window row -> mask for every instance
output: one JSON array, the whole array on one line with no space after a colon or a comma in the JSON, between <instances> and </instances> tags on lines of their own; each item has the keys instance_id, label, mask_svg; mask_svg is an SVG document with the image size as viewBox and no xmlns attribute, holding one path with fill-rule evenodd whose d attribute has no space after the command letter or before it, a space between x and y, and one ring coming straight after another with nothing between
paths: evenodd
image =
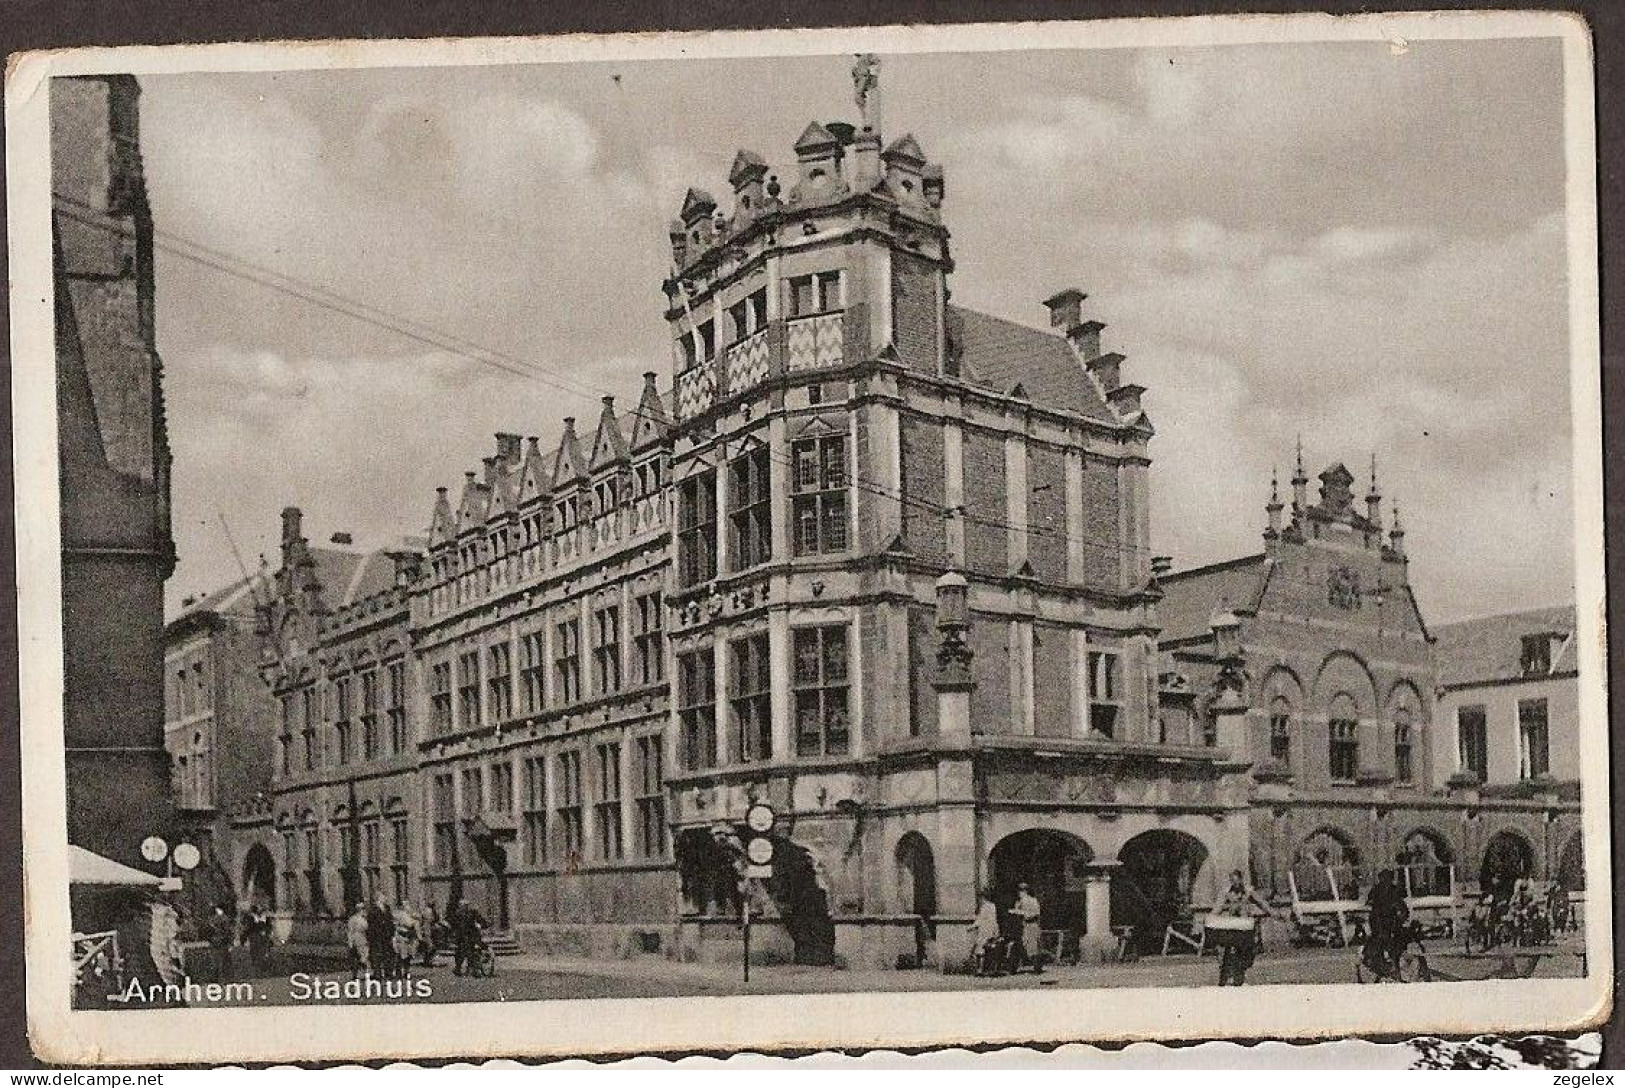
<instances>
[{"instance_id":1,"label":"window row","mask_svg":"<svg viewBox=\"0 0 1625 1088\"><path fill-rule=\"evenodd\" d=\"M1334 704L1333 716L1328 719L1328 776L1333 782L1348 783L1356 780L1360 770L1360 742L1357 717ZM1396 711L1392 724L1393 779L1400 784L1412 784L1416 774L1414 724L1408 710ZM1268 741L1270 759L1288 767L1292 765L1294 738L1294 719L1289 701L1278 695L1270 705Z\"/></svg>"},{"instance_id":2,"label":"window row","mask_svg":"<svg viewBox=\"0 0 1625 1088\"><path fill-rule=\"evenodd\" d=\"M725 326L715 317L707 317L680 337L685 369L713 360L722 348L743 341L768 325L768 289L764 286L725 308ZM842 273L837 269L788 278L784 283L784 313L790 319L838 311L845 306Z\"/></svg>"},{"instance_id":3,"label":"window row","mask_svg":"<svg viewBox=\"0 0 1625 1088\"><path fill-rule=\"evenodd\" d=\"M1550 737L1549 704L1546 698L1519 699L1516 703L1518 778L1525 781L1550 774ZM1489 778L1489 734L1487 708L1480 703L1459 707L1456 714L1458 765L1461 772L1475 776L1481 783Z\"/></svg>"},{"instance_id":4,"label":"window row","mask_svg":"<svg viewBox=\"0 0 1625 1088\"><path fill-rule=\"evenodd\" d=\"M441 735L542 712L548 706L562 706L664 681L664 633L662 593L658 590L632 597L628 616L619 603L606 603L588 611L585 648L580 615L553 623L547 631L530 631L519 637L516 669L513 644L506 641L458 652L455 658L432 663L429 672L430 734Z\"/></svg>"},{"instance_id":5,"label":"window row","mask_svg":"<svg viewBox=\"0 0 1625 1088\"><path fill-rule=\"evenodd\" d=\"M279 696L279 728L277 738L276 767L280 775L363 760L392 757L406 752L409 744L409 694L405 661L396 661L384 667L337 678L320 688L313 685Z\"/></svg>"},{"instance_id":6,"label":"window row","mask_svg":"<svg viewBox=\"0 0 1625 1088\"><path fill-rule=\"evenodd\" d=\"M408 904L412 895L410 872L411 845L408 819L405 814L330 824L325 829L313 827L281 830L280 834L283 863L280 870L282 901L293 909L335 915L357 900L374 901L381 893L393 904Z\"/></svg>"},{"instance_id":7,"label":"window row","mask_svg":"<svg viewBox=\"0 0 1625 1088\"><path fill-rule=\"evenodd\" d=\"M679 720L679 761L684 770L699 771L716 767L722 759L734 765L769 760L774 756L773 708L769 637L765 632L727 642L721 663L713 646L705 646L677 656L677 701ZM793 628L791 634L791 744L797 757L843 756L851 753L849 636L847 624ZM724 714L726 753L719 749L718 669L723 671Z\"/></svg>"},{"instance_id":8,"label":"window row","mask_svg":"<svg viewBox=\"0 0 1625 1088\"><path fill-rule=\"evenodd\" d=\"M757 446L730 460L726 467L726 538L721 537L716 472L713 468L687 477L678 488L678 569L680 584L687 587L716 578L725 543L727 570L746 570L773 558L773 522L778 513L772 498L771 478L774 455L769 447ZM792 525L791 542L794 555L807 556L844 553L849 547L850 489L850 445L846 435L828 435L794 441L791 446L788 514Z\"/></svg>"},{"instance_id":9,"label":"window row","mask_svg":"<svg viewBox=\"0 0 1625 1088\"><path fill-rule=\"evenodd\" d=\"M622 782L623 744L612 740L550 756L530 756L520 759L517 793L513 762L465 766L457 776L449 771L436 774L431 782L432 864L442 870L455 867L464 848L458 834L458 823L491 811L518 817L522 865L532 868L555 866L570 868L585 860L618 861L627 857L658 858L668 855L664 790L665 768L664 741L659 733L634 738L626 755L630 760L630 782ZM585 836L590 821L592 842Z\"/></svg>"}]
</instances>

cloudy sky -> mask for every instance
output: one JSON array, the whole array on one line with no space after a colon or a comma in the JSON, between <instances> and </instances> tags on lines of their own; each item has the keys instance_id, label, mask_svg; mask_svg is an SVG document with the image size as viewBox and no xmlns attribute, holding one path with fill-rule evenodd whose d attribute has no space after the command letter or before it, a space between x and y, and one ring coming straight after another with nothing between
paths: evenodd
<instances>
[{"instance_id":1,"label":"cloudy sky","mask_svg":"<svg viewBox=\"0 0 1625 1088\"><path fill-rule=\"evenodd\" d=\"M1042 325L1042 299L1061 286L1083 287L1160 431L1153 444L1154 544L1183 567L1257 551L1271 466L1289 476L1294 435L1303 433L1311 475L1341 459L1362 479L1375 450L1383 494L1401 502L1418 596L1433 622L1573 599L1560 47L1556 40L1448 43L1300 45L883 57L885 137L911 130L946 171L957 303ZM162 252L158 320L176 462L174 492L180 565L170 585L171 603L235 576L222 516L251 564L262 550L274 559L278 510L302 505L313 541L346 530L364 547L424 531L436 484L456 487L502 429L555 438L564 414L595 420L600 390L635 398L643 370L671 371L659 284L670 260L664 228L690 183L722 195L733 150L750 146L783 168L806 121L852 117L850 56L777 60L143 77L143 144L157 228L567 377L554 381L516 376Z\"/></svg>"}]
</instances>

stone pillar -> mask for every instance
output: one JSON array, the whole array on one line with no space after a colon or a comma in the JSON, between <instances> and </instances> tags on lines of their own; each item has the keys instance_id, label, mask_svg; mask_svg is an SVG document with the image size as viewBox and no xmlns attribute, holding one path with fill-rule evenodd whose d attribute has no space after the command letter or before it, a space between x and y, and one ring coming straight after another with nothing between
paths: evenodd
<instances>
[{"instance_id":1,"label":"stone pillar","mask_svg":"<svg viewBox=\"0 0 1625 1088\"><path fill-rule=\"evenodd\" d=\"M1085 872L1085 931L1082 941L1081 955L1084 961L1106 962L1115 954L1117 942L1111 928L1111 883L1113 872L1121 865L1116 859L1097 859L1088 863Z\"/></svg>"}]
</instances>

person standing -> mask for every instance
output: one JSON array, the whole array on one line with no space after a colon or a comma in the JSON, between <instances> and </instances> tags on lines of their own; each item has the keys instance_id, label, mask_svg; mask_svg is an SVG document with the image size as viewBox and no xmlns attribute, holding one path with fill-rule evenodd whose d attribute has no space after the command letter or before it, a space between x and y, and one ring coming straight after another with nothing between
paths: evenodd
<instances>
[{"instance_id":1,"label":"person standing","mask_svg":"<svg viewBox=\"0 0 1625 1088\"><path fill-rule=\"evenodd\" d=\"M487 925L487 920L471 905L461 899L454 908L452 914L452 936L454 948L454 974L463 975L465 967L472 969L476 958L483 928Z\"/></svg>"},{"instance_id":2,"label":"person standing","mask_svg":"<svg viewBox=\"0 0 1625 1088\"><path fill-rule=\"evenodd\" d=\"M1000 916L991 889L984 889L979 893L977 913L969 928L974 935L975 945L973 952L977 976L984 977L1002 974L1002 961L1000 939Z\"/></svg>"},{"instance_id":3,"label":"person standing","mask_svg":"<svg viewBox=\"0 0 1625 1088\"><path fill-rule=\"evenodd\" d=\"M1029 883L1021 882L1018 886L1017 895L1011 912L1020 920L1018 943L1018 955L1021 961L1031 965L1035 974L1042 974L1044 969L1040 957L1040 921L1041 907L1038 900L1032 895Z\"/></svg>"},{"instance_id":4,"label":"person standing","mask_svg":"<svg viewBox=\"0 0 1625 1088\"><path fill-rule=\"evenodd\" d=\"M379 890L366 914L370 967L379 977L387 979L392 975L393 945L395 924L393 913L383 892Z\"/></svg>"},{"instance_id":5,"label":"person standing","mask_svg":"<svg viewBox=\"0 0 1625 1088\"><path fill-rule=\"evenodd\" d=\"M351 962L352 979L358 979L370 976L371 967L368 934L368 920L366 904L358 900L354 905L346 926L347 943Z\"/></svg>"},{"instance_id":6,"label":"person standing","mask_svg":"<svg viewBox=\"0 0 1625 1088\"><path fill-rule=\"evenodd\" d=\"M1393 978L1397 976L1399 958L1404 942L1404 930L1409 918L1409 911L1402 889L1398 886L1393 869L1383 869L1367 898L1368 916L1368 936L1361 960L1380 978Z\"/></svg>"},{"instance_id":7,"label":"person standing","mask_svg":"<svg viewBox=\"0 0 1625 1088\"><path fill-rule=\"evenodd\" d=\"M419 950L423 966L428 967L433 966L436 950L442 939L444 924L432 900L425 900L418 916L418 932Z\"/></svg>"}]
</instances>

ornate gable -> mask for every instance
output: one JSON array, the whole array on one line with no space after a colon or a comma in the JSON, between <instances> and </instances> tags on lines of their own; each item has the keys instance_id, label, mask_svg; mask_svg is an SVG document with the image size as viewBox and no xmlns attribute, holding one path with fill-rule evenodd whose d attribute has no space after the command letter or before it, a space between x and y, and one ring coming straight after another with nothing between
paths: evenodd
<instances>
[{"instance_id":1,"label":"ornate gable","mask_svg":"<svg viewBox=\"0 0 1625 1088\"><path fill-rule=\"evenodd\" d=\"M603 400L603 409L593 444L589 468L593 472L619 461L623 461L627 458L628 447L617 420L613 405L613 398L606 396Z\"/></svg>"},{"instance_id":2,"label":"ornate gable","mask_svg":"<svg viewBox=\"0 0 1625 1088\"><path fill-rule=\"evenodd\" d=\"M581 450L575 428L575 417L565 417L565 427L555 459L551 490L557 490L565 485L582 479L586 474L588 463Z\"/></svg>"}]
</instances>

